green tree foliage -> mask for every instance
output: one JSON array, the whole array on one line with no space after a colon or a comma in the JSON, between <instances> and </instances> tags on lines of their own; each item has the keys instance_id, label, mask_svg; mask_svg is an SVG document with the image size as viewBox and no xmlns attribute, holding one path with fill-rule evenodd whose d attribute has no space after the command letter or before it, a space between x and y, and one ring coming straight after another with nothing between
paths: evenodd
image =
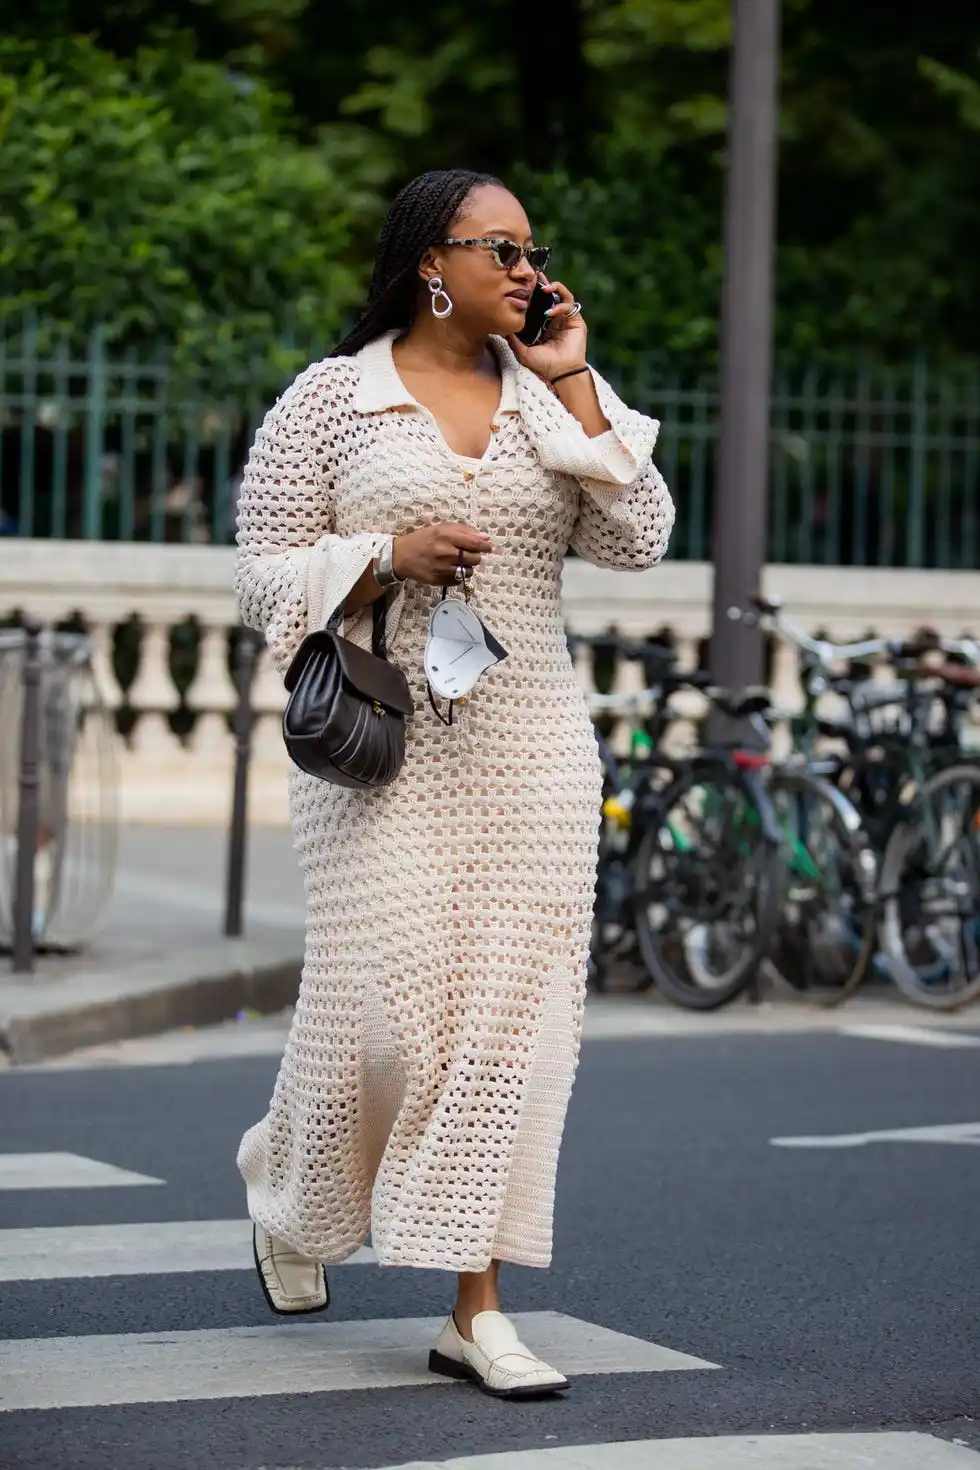
<instances>
[{"instance_id":1,"label":"green tree foliage","mask_svg":"<svg viewBox=\"0 0 980 1470\"><path fill-rule=\"evenodd\" d=\"M177 370L206 377L217 392L258 367L286 334L327 347L362 289L351 246L366 217L378 214L383 166L367 133L356 149L339 136L323 135L315 147L299 143L292 134L287 109L266 86L176 49L143 47L123 61L82 38L42 47L7 41L0 51L0 134L4 165L0 175L0 310L33 306L48 329L61 328L76 338L103 320L116 347L161 342L173 348ZM285 364L272 359L268 371L277 382Z\"/></svg>"},{"instance_id":2,"label":"green tree foliage","mask_svg":"<svg viewBox=\"0 0 980 1470\"><path fill-rule=\"evenodd\" d=\"M564 0L560 26L542 0L439 0L413 7L386 0L95 0L0 0L0 27L32 49L5 64L6 127L17 132L20 161L0 185L5 220L2 292L8 298L39 289L61 310L107 303L125 331L159 329L205 347L224 333L251 344L272 328L326 337L365 284L383 196L419 169L458 163L502 172L525 197L537 229L556 246L556 267L586 301L603 359L624 366L660 358L677 366L711 363L717 331L731 0ZM980 282L973 267L980 224L980 11L954 0L913 7L902 0L784 0L777 331L781 352L799 361L863 353L901 359L924 347L935 359L974 351L980 328ZM86 36L67 75L51 49L71 33ZM66 184L90 192L89 214L65 204ZM54 141L51 129L72 132L72 146Z\"/></svg>"},{"instance_id":3,"label":"green tree foliage","mask_svg":"<svg viewBox=\"0 0 980 1470\"><path fill-rule=\"evenodd\" d=\"M696 369L710 360L715 349L722 266L721 245L705 235L704 212L698 201L684 192L679 169L669 162L640 179L615 173L606 180L580 179L561 171L541 175L524 168L515 170L512 181L531 212L539 238L557 246L554 274L588 299L589 322L605 366L626 369L640 363L661 374ZM669 229L659 225L669 218Z\"/></svg>"}]
</instances>

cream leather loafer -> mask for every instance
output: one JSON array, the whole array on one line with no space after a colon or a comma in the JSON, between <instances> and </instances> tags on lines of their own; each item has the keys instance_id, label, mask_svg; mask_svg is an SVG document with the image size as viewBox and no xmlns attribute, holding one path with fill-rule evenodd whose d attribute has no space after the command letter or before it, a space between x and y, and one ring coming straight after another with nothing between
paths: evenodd
<instances>
[{"instance_id":1,"label":"cream leather loafer","mask_svg":"<svg viewBox=\"0 0 980 1470\"><path fill-rule=\"evenodd\" d=\"M298 1253L289 1245L268 1233L256 1223L253 1227L253 1253L260 1284L271 1311L281 1315L307 1314L327 1310L330 1300L323 1264Z\"/></svg>"},{"instance_id":2,"label":"cream leather loafer","mask_svg":"<svg viewBox=\"0 0 980 1470\"><path fill-rule=\"evenodd\" d=\"M466 1341L458 1331L454 1316L450 1316L429 1358L429 1367L432 1372L459 1379L472 1379L485 1392L494 1396L518 1399L533 1398L565 1391L568 1387L568 1379L537 1358L522 1344L512 1323L501 1312L483 1311L473 1318L473 1342Z\"/></svg>"}]
</instances>

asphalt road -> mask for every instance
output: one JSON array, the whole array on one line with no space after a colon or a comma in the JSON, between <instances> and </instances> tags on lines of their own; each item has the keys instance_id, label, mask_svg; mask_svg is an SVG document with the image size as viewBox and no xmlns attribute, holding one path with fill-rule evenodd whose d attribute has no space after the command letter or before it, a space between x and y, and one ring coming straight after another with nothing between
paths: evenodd
<instances>
[{"instance_id":1,"label":"asphalt road","mask_svg":"<svg viewBox=\"0 0 980 1470\"><path fill-rule=\"evenodd\" d=\"M825 1033L612 1038L590 1041L584 1052L561 1159L554 1266L547 1273L512 1268L504 1274L508 1305L519 1312L558 1312L705 1360L717 1369L580 1375L565 1400L517 1405L490 1400L466 1385L273 1394L0 1412L0 1467L45 1470L257 1470L261 1467L374 1467L543 1446L758 1433L917 1428L980 1451L980 1149L964 1141L894 1139L855 1146L775 1146L771 1140L980 1122L980 1052ZM134 1222L233 1220L246 1214L234 1158L240 1134L263 1113L275 1075L276 1058L262 1056L174 1065L10 1072L0 1076L0 1154L69 1152L165 1181L151 1187L3 1188L0 1174L0 1227L7 1231ZM0 1351L20 1339L43 1341L274 1325L249 1270L77 1277L69 1248L62 1280L5 1279L0 1287ZM331 1322L439 1316L451 1304L451 1279L441 1273L382 1270L368 1264L333 1271Z\"/></svg>"}]
</instances>

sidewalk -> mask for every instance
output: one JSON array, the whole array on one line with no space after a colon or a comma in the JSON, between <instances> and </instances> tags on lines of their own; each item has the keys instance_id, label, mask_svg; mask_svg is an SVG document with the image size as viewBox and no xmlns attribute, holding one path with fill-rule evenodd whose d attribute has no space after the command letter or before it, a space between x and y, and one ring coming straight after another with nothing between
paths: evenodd
<instances>
[{"instance_id":1,"label":"sidewalk","mask_svg":"<svg viewBox=\"0 0 980 1470\"><path fill-rule=\"evenodd\" d=\"M288 829L255 827L249 837L244 938L222 939L226 833L218 828L132 827L123 832L116 890L105 927L84 956L39 956L33 976L12 976L8 957L0 957L0 1062L30 1063L90 1048L228 1022L246 1012L270 1018L241 1028L220 1043L234 1050L281 1046L301 969L304 923L302 881ZM923 1011L906 1004L892 987L871 985L840 1009L822 1010L799 998L770 994L760 1006L744 997L718 1013L692 1013L674 1007L653 992L612 994L592 999L586 1030L592 1036L687 1034L717 1031L823 1029L867 1025L901 1031L969 1032L980 1026L980 1006L951 1014ZM208 1037L167 1040L182 1056L213 1045Z\"/></svg>"},{"instance_id":2,"label":"sidewalk","mask_svg":"<svg viewBox=\"0 0 980 1470\"><path fill-rule=\"evenodd\" d=\"M254 828L249 838L243 939L222 938L226 833L218 828L131 827L123 830L115 894L104 927L84 954L71 956L38 955L33 975L13 976L8 957L0 957L0 1054L15 1062L33 1061L86 1046L228 1019L241 1010L278 1011L295 997L303 949L303 885L288 829Z\"/></svg>"}]
</instances>

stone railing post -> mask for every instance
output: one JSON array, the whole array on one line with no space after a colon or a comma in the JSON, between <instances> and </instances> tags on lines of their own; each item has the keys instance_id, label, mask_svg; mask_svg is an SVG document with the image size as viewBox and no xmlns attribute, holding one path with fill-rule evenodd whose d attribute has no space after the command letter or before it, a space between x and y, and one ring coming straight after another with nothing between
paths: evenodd
<instances>
[{"instance_id":1,"label":"stone railing post","mask_svg":"<svg viewBox=\"0 0 980 1470\"><path fill-rule=\"evenodd\" d=\"M229 668L228 649L228 630L224 624L203 624L197 671L185 697L187 706L197 714L189 745L195 757L211 766L227 762L232 736L231 717L236 707L237 697L233 674Z\"/></svg>"},{"instance_id":2,"label":"stone railing post","mask_svg":"<svg viewBox=\"0 0 980 1470\"><path fill-rule=\"evenodd\" d=\"M169 668L169 627L167 621L147 618L142 635L138 673L129 691L129 703L139 717L133 733L133 748L141 759L166 761L172 758L176 742L167 722L166 715L177 707L177 694Z\"/></svg>"}]
</instances>

